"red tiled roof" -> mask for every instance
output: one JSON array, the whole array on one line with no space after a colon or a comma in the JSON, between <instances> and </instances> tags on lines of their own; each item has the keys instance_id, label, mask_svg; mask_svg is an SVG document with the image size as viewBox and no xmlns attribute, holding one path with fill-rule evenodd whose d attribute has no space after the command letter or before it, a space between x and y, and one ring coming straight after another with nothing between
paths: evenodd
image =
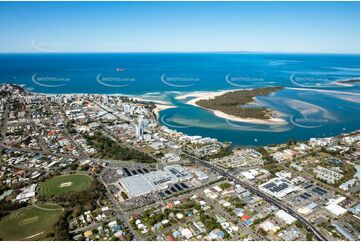
<instances>
[{"instance_id":1,"label":"red tiled roof","mask_svg":"<svg viewBox=\"0 0 361 242\"><path fill-rule=\"evenodd\" d=\"M174 204L173 203L170 203L166 204L166 207L169 208L173 208L174 206Z\"/></svg>"},{"instance_id":2,"label":"red tiled roof","mask_svg":"<svg viewBox=\"0 0 361 242\"><path fill-rule=\"evenodd\" d=\"M172 235L168 235L167 237L166 235L166 240L169 241L175 241L175 239Z\"/></svg>"}]
</instances>

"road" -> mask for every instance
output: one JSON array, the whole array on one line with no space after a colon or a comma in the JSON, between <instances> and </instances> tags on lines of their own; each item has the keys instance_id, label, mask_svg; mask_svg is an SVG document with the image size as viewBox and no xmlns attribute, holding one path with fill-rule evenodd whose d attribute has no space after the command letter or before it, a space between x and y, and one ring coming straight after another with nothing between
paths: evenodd
<instances>
[{"instance_id":1,"label":"road","mask_svg":"<svg viewBox=\"0 0 361 242\"><path fill-rule=\"evenodd\" d=\"M192 160L199 163L208 168L216 172L230 180L246 188L253 193L264 199L268 202L275 205L279 208L284 210L294 217L299 220L308 231L312 233L317 240L327 241L327 238L319 231L308 221L300 215L294 210L290 207L285 204L281 201L267 194L250 184L240 180L236 177L231 174L227 171L223 169L191 155L183 153L187 156ZM2 120L1 134L0 143L0 147L9 149L42 154L51 155L68 158L74 158L78 159L79 157L71 155L63 154L53 154L46 150L35 150L22 148L8 147L3 145L6 129L7 121L9 113L9 102L7 102L3 115ZM93 162L105 163L115 165L113 164L121 165L130 164L139 166L140 165L148 166L152 164L145 164L130 162L92 158L90 158ZM117 212L118 218L122 220L130 230L135 235L134 231L132 230L132 226L129 225L128 219L125 213ZM111 194L109 190L107 190L107 196L119 210L121 209L117 205L118 203ZM114 114L113 110L106 110L103 106L102 108L109 112ZM108 134L112 135L111 134L108 129ZM104 184L104 180L100 182ZM68 137L70 135L67 133ZM101 174L99 177L101 178ZM119 116L116 117L120 118Z\"/></svg>"},{"instance_id":2,"label":"road","mask_svg":"<svg viewBox=\"0 0 361 242\"><path fill-rule=\"evenodd\" d=\"M46 142L43 137L42 133L38 126L36 125L31 117L31 114L29 114L27 120L28 118L28 121L31 125L32 129L39 134L37 140L39 145L42 150L47 152L51 152Z\"/></svg>"},{"instance_id":3,"label":"road","mask_svg":"<svg viewBox=\"0 0 361 242\"><path fill-rule=\"evenodd\" d=\"M2 124L0 132L0 145L3 145L5 140L6 131L7 127L7 123L9 115L10 110L10 106L9 101L10 103L10 98L6 101L5 108L3 114L1 118Z\"/></svg>"},{"instance_id":4,"label":"road","mask_svg":"<svg viewBox=\"0 0 361 242\"><path fill-rule=\"evenodd\" d=\"M132 226L130 225L127 214L120 209L119 203L114 197L102 177L107 170L105 168L98 176L98 180L104 185L107 191L106 190L106 195L109 200L110 201L111 201L115 209L114 210L116 213L118 219L122 221L123 225L124 225L128 228L130 232L133 236L135 240L138 240L137 235Z\"/></svg>"},{"instance_id":5,"label":"road","mask_svg":"<svg viewBox=\"0 0 361 242\"><path fill-rule=\"evenodd\" d=\"M258 235L251 229L240 222L240 221L236 216L236 219L229 214L229 213L225 211L217 204L211 199L207 197L202 195L202 199L206 201L207 203L212 205L212 206L217 212L217 214L227 218L230 221L232 221L236 220L237 221L237 225L245 231L253 237L251 238L257 239L257 241L261 241L265 240ZM241 238L233 237L232 240L238 240Z\"/></svg>"},{"instance_id":6,"label":"road","mask_svg":"<svg viewBox=\"0 0 361 242\"><path fill-rule=\"evenodd\" d=\"M279 208L284 210L294 217L299 220L308 231L312 233L317 240L327 241L327 238L319 231L308 221L300 215L294 210L290 207L286 205L281 201L265 193L252 185L242 181L225 170L198 158L188 154L185 155L203 165L204 166L213 170L232 181L246 188L255 194L264 199L268 202L275 205ZM106 111L114 114L114 111L104 107L105 106L95 103ZM107 130L109 135L112 133Z\"/></svg>"},{"instance_id":7,"label":"road","mask_svg":"<svg viewBox=\"0 0 361 242\"><path fill-rule=\"evenodd\" d=\"M89 158L88 154L86 152L81 145L80 145L73 139L67 126L65 124L63 130L64 134L67 138L72 144L72 145L76 147L80 154L80 157L85 158ZM61 112L64 122L65 123L69 122L69 120L66 115L63 109Z\"/></svg>"},{"instance_id":8,"label":"road","mask_svg":"<svg viewBox=\"0 0 361 242\"><path fill-rule=\"evenodd\" d=\"M139 163L130 161L114 160L109 159L93 158L87 158L93 162L98 163L104 163L113 166L117 167L121 167L125 165L149 168L149 166L153 165L155 164L149 163ZM77 159L81 159L81 157L69 154L53 153L50 151L39 150L35 150L27 148L19 148L10 146L0 145L0 148L16 151L32 153L48 155L51 155L59 157Z\"/></svg>"},{"instance_id":9,"label":"road","mask_svg":"<svg viewBox=\"0 0 361 242\"><path fill-rule=\"evenodd\" d=\"M225 170L198 158L188 154L183 153L192 160L197 162L208 168L209 168L217 172L223 176L236 183L246 188L255 194L264 199L268 202L275 205L279 208L284 210L301 222L306 229L313 234L316 239L322 241L327 241L327 238L316 228L308 221L291 208L283 203L283 202L267 194L250 184L242 181L237 178Z\"/></svg>"},{"instance_id":10,"label":"road","mask_svg":"<svg viewBox=\"0 0 361 242\"><path fill-rule=\"evenodd\" d=\"M90 224L83 227L78 228L74 230L70 231L70 233L77 233L89 230L91 230L98 227L104 223L108 223L108 222L116 220L116 217L113 217L109 218L103 221L99 222L94 222Z\"/></svg>"}]
</instances>

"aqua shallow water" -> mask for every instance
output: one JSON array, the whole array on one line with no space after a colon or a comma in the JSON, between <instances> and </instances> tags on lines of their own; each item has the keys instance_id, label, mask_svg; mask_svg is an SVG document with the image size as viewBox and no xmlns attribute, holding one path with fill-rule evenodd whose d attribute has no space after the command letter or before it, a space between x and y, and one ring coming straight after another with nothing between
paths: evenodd
<instances>
[{"instance_id":1,"label":"aqua shallow water","mask_svg":"<svg viewBox=\"0 0 361 242\"><path fill-rule=\"evenodd\" d=\"M230 141L237 145L261 145L286 142L291 139L305 140L314 137L330 136L359 129L360 118L359 97L359 83L350 83L346 85L336 84L337 80L359 77L359 55L270 54L254 53L219 53L213 54L200 53L198 54L26 54L0 54L0 82L22 84L34 91L45 93L87 93L122 94L144 96L148 99L165 100L178 107L161 111L160 122L169 127L188 134L214 137L222 141ZM175 100L176 95L197 91L211 91L250 88L276 85L285 86L285 89L267 97L259 97L257 105L266 106L278 111L288 123L283 125L263 125L234 122L216 117L211 112L186 104L186 100ZM117 68L125 68L125 71L116 71Z\"/></svg>"}]
</instances>

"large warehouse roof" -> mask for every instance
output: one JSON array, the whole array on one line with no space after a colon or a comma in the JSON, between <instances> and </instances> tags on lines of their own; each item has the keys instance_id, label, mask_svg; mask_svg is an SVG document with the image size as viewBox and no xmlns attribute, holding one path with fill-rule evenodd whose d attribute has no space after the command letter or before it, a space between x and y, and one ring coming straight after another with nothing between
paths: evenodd
<instances>
[{"instance_id":1,"label":"large warehouse roof","mask_svg":"<svg viewBox=\"0 0 361 242\"><path fill-rule=\"evenodd\" d=\"M280 178L276 177L265 183L259 186L259 188L269 194L274 196L278 198L281 198L294 191L298 189L291 183L291 182L284 178Z\"/></svg>"},{"instance_id":2,"label":"large warehouse roof","mask_svg":"<svg viewBox=\"0 0 361 242\"><path fill-rule=\"evenodd\" d=\"M153 171L145 174L139 174L132 176L127 177L120 179L120 183L125 189L130 197L140 196L156 191L167 189L168 184L172 184L183 181L189 179L194 176L180 165L170 165L165 167L164 166L164 170Z\"/></svg>"},{"instance_id":3,"label":"large warehouse roof","mask_svg":"<svg viewBox=\"0 0 361 242\"><path fill-rule=\"evenodd\" d=\"M156 189L142 174L138 174L138 175L131 176L123 178L120 181L124 188L126 189L129 196L132 197L144 195L156 190Z\"/></svg>"},{"instance_id":4,"label":"large warehouse roof","mask_svg":"<svg viewBox=\"0 0 361 242\"><path fill-rule=\"evenodd\" d=\"M152 171L154 172L147 173L144 175L147 180L153 184L157 189L158 190L165 189L167 188L167 184L172 182L172 178L168 176L162 171Z\"/></svg>"}]
</instances>

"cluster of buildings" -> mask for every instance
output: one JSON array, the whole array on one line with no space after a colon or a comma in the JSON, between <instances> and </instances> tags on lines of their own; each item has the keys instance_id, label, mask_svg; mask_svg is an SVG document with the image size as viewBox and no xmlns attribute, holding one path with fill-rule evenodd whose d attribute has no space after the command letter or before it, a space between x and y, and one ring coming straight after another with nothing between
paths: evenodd
<instances>
[{"instance_id":1,"label":"cluster of buildings","mask_svg":"<svg viewBox=\"0 0 361 242\"><path fill-rule=\"evenodd\" d=\"M118 224L115 214L108 206L102 207L92 211L88 210L82 213L78 216L69 221L69 228L73 233L72 240L83 240L87 241L102 240L128 240L128 231L120 224Z\"/></svg>"},{"instance_id":2,"label":"cluster of buildings","mask_svg":"<svg viewBox=\"0 0 361 242\"><path fill-rule=\"evenodd\" d=\"M261 166L264 164L264 160L262 156L259 152L254 149L249 149L246 148L242 149L237 149L233 151L230 155L220 158L212 159L212 162L218 165L227 169L233 169L245 167Z\"/></svg>"},{"instance_id":3,"label":"cluster of buildings","mask_svg":"<svg viewBox=\"0 0 361 242\"><path fill-rule=\"evenodd\" d=\"M129 197L135 197L151 193L152 192L159 191L167 189L170 184L173 184L191 179L194 176L185 169L179 165L171 165L169 166L165 166L163 170L159 170L143 174L139 174L132 176L126 177L119 180L121 184L125 190Z\"/></svg>"},{"instance_id":4,"label":"cluster of buildings","mask_svg":"<svg viewBox=\"0 0 361 242\"><path fill-rule=\"evenodd\" d=\"M321 166L317 166L314 170L315 175L317 179L321 180L329 184L334 184L344 177L342 169L341 169L338 167L326 168Z\"/></svg>"},{"instance_id":5,"label":"cluster of buildings","mask_svg":"<svg viewBox=\"0 0 361 242\"><path fill-rule=\"evenodd\" d=\"M353 198L359 193L359 133L352 133L330 138L316 138L303 142L264 147L273 163L266 164L264 154L249 148L238 148L229 153L224 152L227 145L211 138L198 136L189 136L160 125L157 121L152 104L118 96L96 95L43 95L25 92L11 85L0 85L0 92L11 92L13 100L9 103L6 97L0 99L0 113L8 121L1 125L2 132L1 142L2 148L0 174L1 185L7 189L0 196L0 200L11 198L16 202L35 200L37 186L51 175L67 173L76 170L81 170L95 177L104 185L107 195L98 202L108 206L98 206L95 210L83 211L70 219L69 228L74 240L129 240L133 238L151 240L305 240L311 235L292 214L282 209L243 186L229 181L218 171L194 161L190 157L205 158L209 165L214 165L252 186L270 197L276 198L305 218L322 232L326 232L329 240L338 239L359 240L359 233L354 228L359 219L359 201ZM148 154L157 160L156 164L138 163L131 161L116 161L99 156L99 148L87 140L86 136L100 130L111 140ZM215 158L220 152L224 153L223 157Z\"/></svg>"},{"instance_id":6,"label":"cluster of buildings","mask_svg":"<svg viewBox=\"0 0 361 242\"><path fill-rule=\"evenodd\" d=\"M36 152L27 152L8 149L4 149L2 154L3 166L1 166L0 171L1 183L6 186L11 187L17 187L22 185L26 185L35 184L44 177L46 177L49 172L59 171L59 172L65 169L69 169L70 164L76 163L77 159L73 158L69 158L61 157L54 155L37 154Z\"/></svg>"},{"instance_id":7,"label":"cluster of buildings","mask_svg":"<svg viewBox=\"0 0 361 242\"><path fill-rule=\"evenodd\" d=\"M279 199L284 197L288 194L291 193L297 189L290 181L285 178L276 177L259 186L260 189L265 192Z\"/></svg>"}]
</instances>

